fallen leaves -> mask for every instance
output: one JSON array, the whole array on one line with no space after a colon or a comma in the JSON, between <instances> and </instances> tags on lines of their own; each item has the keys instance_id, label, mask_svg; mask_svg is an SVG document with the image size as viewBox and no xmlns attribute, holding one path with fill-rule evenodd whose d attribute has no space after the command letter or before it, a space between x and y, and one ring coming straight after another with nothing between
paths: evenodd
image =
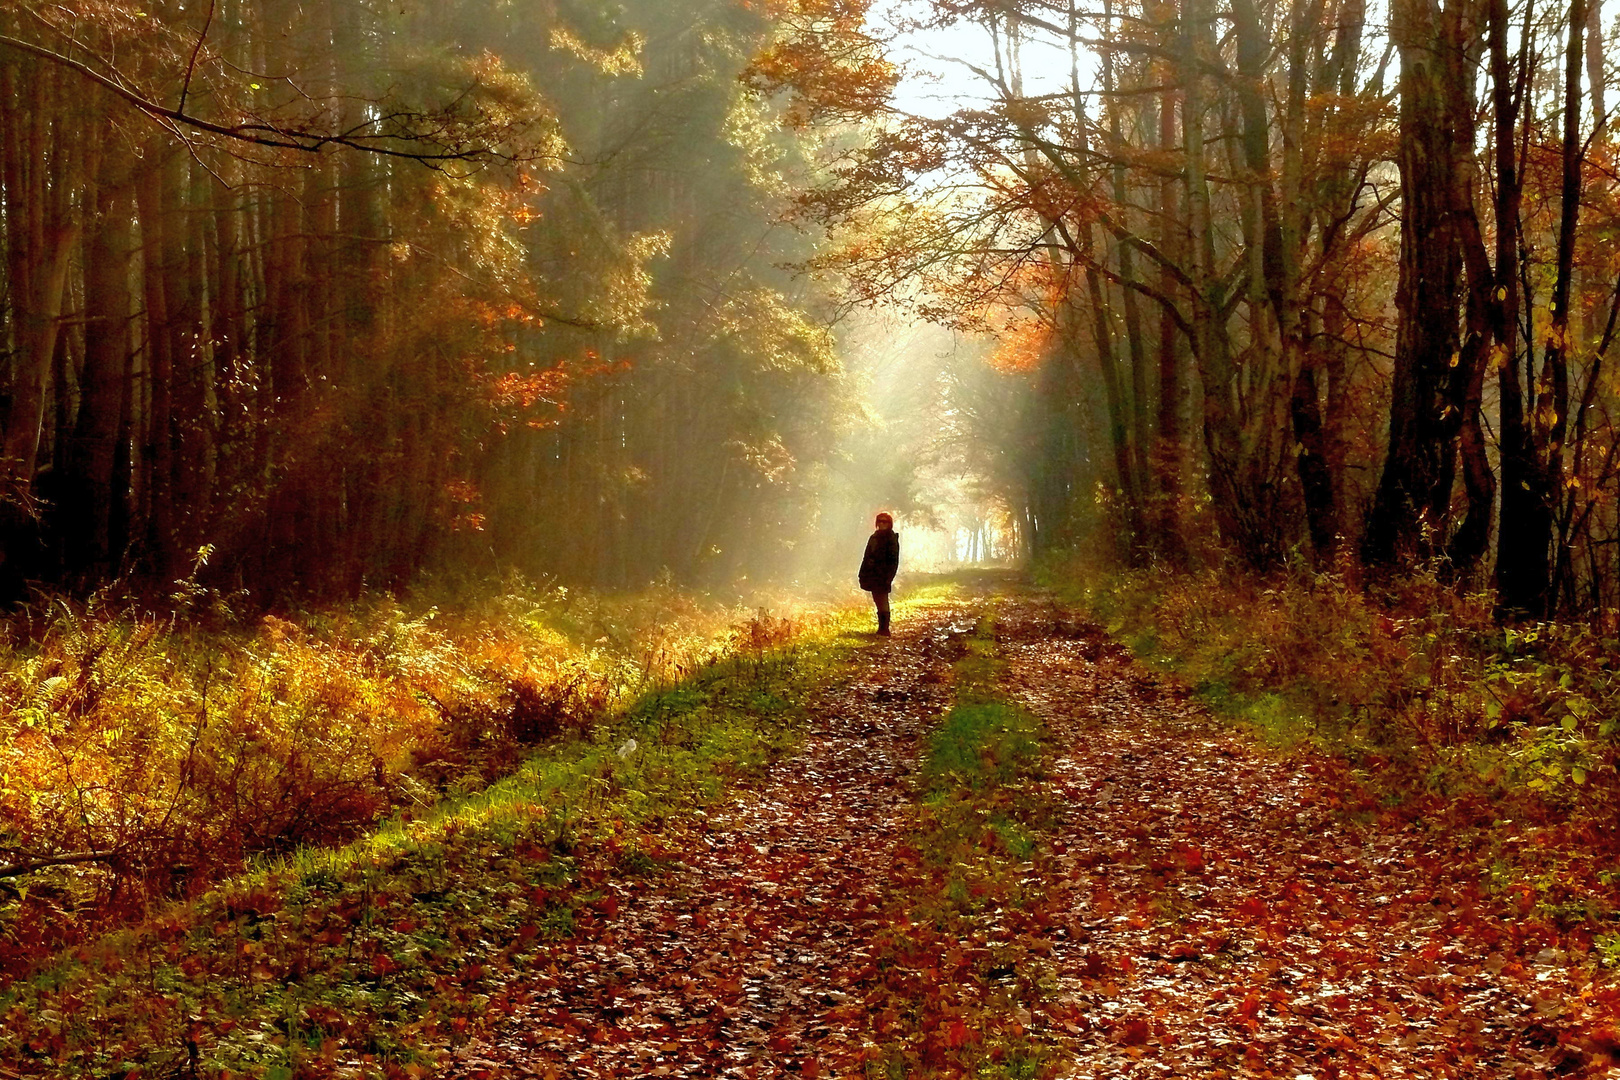
<instances>
[{"instance_id":1,"label":"fallen leaves","mask_svg":"<svg viewBox=\"0 0 1620 1080\"><path fill-rule=\"evenodd\" d=\"M1067 746L1050 768L1071 796L1069 820L1057 832L1070 868L1053 902L1070 911L1073 932L1055 939L1058 993L1112 1022L1113 1046L1074 1040L1069 1017L1053 1009L1051 1031L1071 1038L1069 1076L1115 1076L1148 1059L1178 1075L1264 1075L1496 1076L1549 1067L1549 1050L1563 1046L1559 1069L1602 1075L1610 1059L1571 1051L1581 1027L1567 1016L1548 1021L1562 1036L1537 1035L1535 980L1520 974L1553 930L1500 909L1470 876L1471 862L1431 848L1435 838L1394 814L1371 818L1342 808L1362 803L1331 761L1262 755L1172 695L1135 695L1130 660L1076 633L1073 641L1042 635L1032 619L1026 640L1008 645L1012 685ZM1561 1004L1592 979L1591 967L1573 952L1544 969L1543 986ZM1136 957L1135 972L1115 973L1104 957Z\"/></svg>"},{"instance_id":2,"label":"fallen leaves","mask_svg":"<svg viewBox=\"0 0 1620 1080\"><path fill-rule=\"evenodd\" d=\"M299 1075L530 1077L1030 1076L1477 1077L1604 1074L1620 1060L1620 991L1594 966L1589 937L1532 914L1515 893L1483 883L1467 836L1419 826L1399 813L1371 814L1330 761L1262 754L1150 679L1097 630L1074 622L1055 634L1046 608L1020 594L999 599L1000 685L1044 723L1037 760L955 746L957 768L981 767L998 782L946 788L922 757L958 691L952 665L989 660L973 650L974 606L961 600L912 619L801 703L810 727L796 754L769 765L733 799L560 855L534 835L453 835L406 867L348 881L273 882L218 906L203 924L159 920L148 927L153 955L179 972L215 979L219 993L192 1000L170 988L143 1002L145 1030L174 1032L165 1067L184 1067L183 1031L217 1059L220 1045L297 1050ZM0 1021L29 1033L28 1075L69 1053L70 1014L93 987L80 985L45 1003L13 1004ZM229 1014L227 996L274 992L280 1019ZM140 1052L135 1025L109 1034L98 1062ZM236 1075L263 1076L270 1050L220 1063Z\"/></svg>"},{"instance_id":3,"label":"fallen leaves","mask_svg":"<svg viewBox=\"0 0 1620 1080\"><path fill-rule=\"evenodd\" d=\"M773 958L741 981L749 993L727 1005L725 971L744 961L725 953L694 969L677 948L667 967L644 969L643 980L683 974L718 998L718 1043L662 1043L652 1058L629 1037L607 1058L558 1042L544 1056L583 1076L635 1075L647 1060L671 1075L779 1076L831 1068L838 1076L899 1069L909 1075L1039 1075L1114 1077L1146 1068L1193 1076L1477 1076L1603 1073L1613 1061L1615 991L1592 977L1575 951L1545 956L1547 926L1513 921L1425 834L1395 817L1368 820L1332 763L1268 758L1141 675L1123 652L1083 624L1052 635L1029 607L1003 603L1007 684L1052 731L1043 781L1065 811L1044 827L1020 888L931 865L918 832L937 811L917 815L900 796L916 781L917 751L940 714L944 664L961 656L948 627L914 629L866 658L870 682L817 705L818 737L716 827L745 831L747 844L802 828L797 845L839 853L800 862L712 861L713 847L683 870L684 899L643 895L632 904L676 903L713 911L723 882L754 874L743 901L754 944ZM825 902L808 936L802 910L782 906L817 890ZM856 770L831 768L826 757L866 745L872 753ZM702 915L661 924L678 940L713 927ZM955 921L927 899L948 893L955 881L963 917ZM534 1061L531 1051L515 1047L509 1061ZM749 1040L749 1023L773 1033Z\"/></svg>"}]
</instances>

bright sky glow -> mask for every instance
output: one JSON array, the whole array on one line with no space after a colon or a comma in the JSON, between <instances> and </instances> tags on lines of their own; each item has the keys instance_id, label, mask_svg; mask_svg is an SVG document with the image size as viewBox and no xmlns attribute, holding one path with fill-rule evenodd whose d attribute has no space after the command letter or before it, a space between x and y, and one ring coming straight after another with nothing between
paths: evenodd
<instances>
[{"instance_id":1,"label":"bright sky glow","mask_svg":"<svg viewBox=\"0 0 1620 1080\"><path fill-rule=\"evenodd\" d=\"M893 58L904 66L905 75L895 92L894 103L902 113L938 120L962 108L981 107L994 99L993 89L972 67L993 73L996 63L991 35L983 24L961 22L942 29L918 30L902 28L928 14L932 6L927 0L880 0L873 8L870 23L877 32L893 37ZM1021 45L1024 93L1033 95L1066 91L1070 80L1068 48L1040 31L1032 31ZM1386 44L1386 0L1372 0L1368 5L1364 60L1374 66ZM1620 0L1599 0L1611 72L1620 44ZM1099 65L1095 56L1083 51L1080 58L1082 88L1094 89ZM1386 76L1386 88L1393 88L1399 62L1392 62ZM1615 108L1614 77L1611 73L1608 106ZM1482 62L1480 76L1483 81L1486 75Z\"/></svg>"},{"instance_id":2,"label":"bright sky glow","mask_svg":"<svg viewBox=\"0 0 1620 1080\"><path fill-rule=\"evenodd\" d=\"M906 73L896 90L894 103L903 113L939 120L959 109L983 106L996 98L993 88L978 71L994 74L996 59L990 31L980 23L959 22L945 28L924 30L897 29L930 9L926 0L882 0L874 8L870 24L881 33L894 36L893 58L903 65ZM1033 36L1023 41L1022 52L1024 91L1030 95L1066 91L1069 81L1069 59L1066 47L1058 47L1047 37ZM1082 81L1090 58L1082 55Z\"/></svg>"}]
</instances>

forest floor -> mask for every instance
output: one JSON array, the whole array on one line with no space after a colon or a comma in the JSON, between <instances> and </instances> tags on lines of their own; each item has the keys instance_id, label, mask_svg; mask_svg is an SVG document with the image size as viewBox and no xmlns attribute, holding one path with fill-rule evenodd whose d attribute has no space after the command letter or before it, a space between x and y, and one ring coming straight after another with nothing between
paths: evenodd
<instances>
[{"instance_id":1,"label":"forest floor","mask_svg":"<svg viewBox=\"0 0 1620 1080\"><path fill-rule=\"evenodd\" d=\"M1270 749L1138 662L1098 625L1009 574L982 574L920 587L897 609L895 637L883 640L839 614L787 644L742 651L650 696L583 736L542 748L513 777L339 850L292 857L0 983L0 1078L368 1080L643 1077L1052 1077L1620 1077L1620 989L1611 971L1612 910L1550 911L1535 875L1593 860L1558 834L1458 800L1459 813L1363 783L1342 760L1310 748Z\"/></svg>"},{"instance_id":2,"label":"forest floor","mask_svg":"<svg viewBox=\"0 0 1620 1080\"><path fill-rule=\"evenodd\" d=\"M1421 822L1370 805L1337 762L1302 751L1265 751L1136 663L1098 627L1012 579L985 577L948 600L898 618L893 639L872 638L809 704L807 732L796 750L695 821L665 825L661 866L651 873L605 880L590 927L544 945L503 999L506 1015L444 1062L447 1076L480 1077L1056 1076L1453 1077L1620 1076L1620 992L1579 938L1514 907L1514 890L1487 888L1476 859ZM959 711L999 700L1020 717L976 729L987 741L947 769L940 727ZM1017 723L1027 722L1033 752L1015 753Z\"/></svg>"}]
</instances>

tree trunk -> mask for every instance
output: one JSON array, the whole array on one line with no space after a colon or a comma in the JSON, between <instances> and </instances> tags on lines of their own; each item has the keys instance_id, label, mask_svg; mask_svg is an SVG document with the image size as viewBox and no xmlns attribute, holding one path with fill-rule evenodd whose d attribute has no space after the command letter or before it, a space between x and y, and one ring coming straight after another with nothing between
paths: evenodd
<instances>
[{"instance_id":1,"label":"tree trunk","mask_svg":"<svg viewBox=\"0 0 1620 1080\"><path fill-rule=\"evenodd\" d=\"M1459 192L1458 154L1468 154L1472 125L1457 131L1456 98L1471 91L1460 83L1464 37L1458 0L1443 11L1431 9L1425 0L1395 0L1391 35L1401 57L1399 158L1402 198L1401 250L1396 296L1397 335L1391 396L1388 450L1362 550L1369 563L1387 565L1403 559L1426 558L1445 543L1467 379L1459 376L1462 255L1454 213L1472 194Z\"/></svg>"},{"instance_id":2,"label":"tree trunk","mask_svg":"<svg viewBox=\"0 0 1620 1080\"><path fill-rule=\"evenodd\" d=\"M1181 68L1184 81L1182 138L1185 162L1191 298L1192 352L1201 384L1203 434L1208 464L1211 502L1220 534L1252 562L1263 562L1264 554L1254 549L1251 508L1245 504L1245 461L1240 423L1235 409L1236 376L1224 327L1227 316L1225 291L1215 272L1215 233L1205 155L1205 105L1201 70L1203 45L1214 37L1213 18L1205 0L1186 0L1182 23Z\"/></svg>"},{"instance_id":3,"label":"tree trunk","mask_svg":"<svg viewBox=\"0 0 1620 1080\"><path fill-rule=\"evenodd\" d=\"M114 547L113 527L115 502L122 497L114 471L124 409L130 346L131 297L129 287L130 261L133 249L132 208L127 159L117 144L104 150L93 229L85 255L85 357L80 382L80 404L66 462L60 522L67 570L87 584L111 577L122 553Z\"/></svg>"},{"instance_id":4,"label":"tree trunk","mask_svg":"<svg viewBox=\"0 0 1620 1080\"><path fill-rule=\"evenodd\" d=\"M1541 451L1541 488L1548 511L1546 542L1553 547L1553 575L1542 591L1541 612L1550 617L1556 613L1559 572L1569 565L1570 539L1566 531L1554 531L1557 506L1565 491L1565 445L1569 415L1569 364L1579 323L1572 319L1571 306L1584 151L1581 137L1583 37L1588 21L1586 0L1571 0L1565 66L1560 217L1551 321L1546 340L1534 424Z\"/></svg>"},{"instance_id":5,"label":"tree trunk","mask_svg":"<svg viewBox=\"0 0 1620 1080\"><path fill-rule=\"evenodd\" d=\"M145 364L149 399L145 435L140 462L150 512L147 521L149 533L145 540L146 556L159 580L171 579L178 563L175 525L173 409L174 360L169 303L164 289L175 276L165 259L173 252L165 233L174 224L165 213L167 178L166 148L152 148L136 185L142 242L142 276L146 314L144 322Z\"/></svg>"},{"instance_id":6,"label":"tree trunk","mask_svg":"<svg viewBox=\"0 0 1620 1080\"><path fill-rule=\"evenodd\" d=\"M1122 287L1121 300L1130 373L1130 415L1131 419L1129 464L1132 474L1128 489L1135 493L1134 514L1137 520L1135 548L1146 546L1144 507L1149 484L1147 456L1152 437L1149 386L1149 370L1137 292L1132 286L1137 279L1132 245L1115 240L1114 252ZM1124 154L1126 144L1123 136L1120 101L1115 92L1114 53L1110 50L1103 53L1103 72L1112 156L1112 193L1117 212L1123 215L1129 205ZM1105 11L1111 22L1112 0L1105 0Z\"/></svg>"},{"instance_id":7,"label":"tree trunk","mask_svg":"<svg viewBox=\"0 0 1620 1080\"><path fill-rule=\"evenodd\" d=\"M1158 392L1157 433L1153 456L1156 490L1155 534L1161 551L1174 563L1185 560L1186 550L1181 508L1185 470L1186 447L1185 420L1186 380L1185 341L1168 305L1161 306L1157 340ZM1180 219L1178 179L1168 175L1159 183L1159 244L1170 260L1180 260L1186 246ZM1177 145L1176 114L1177 94L1168 88L1160 94L1158 145L1163 152ZM1180 294L1180 285L1168 267L1162 267L1157 283L1162 296L1171 301ZM1167 65L1160 76L1168 82L1171 74Z\"/></svg>"}]
</instances>

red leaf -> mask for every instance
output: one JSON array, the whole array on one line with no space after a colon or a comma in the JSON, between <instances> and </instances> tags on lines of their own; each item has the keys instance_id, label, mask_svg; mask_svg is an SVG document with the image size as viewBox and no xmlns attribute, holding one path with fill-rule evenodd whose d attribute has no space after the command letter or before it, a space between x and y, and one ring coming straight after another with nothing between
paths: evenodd
<instances>
[{"instance_id":1,"label":"red leaf","mask_svg":"<svg viewBox=\"0 0 1620 1080\"><path fill-rule=\"evenodd\" d=\"M1120 1032L1119 1040L1122 1044L1130 1046L1139 1046L1144 1045L1149 1041L1150 1031L1148 1023L1145 1019L1138 1017L1127 1020Z\"/></svg>"}]
</instances>

